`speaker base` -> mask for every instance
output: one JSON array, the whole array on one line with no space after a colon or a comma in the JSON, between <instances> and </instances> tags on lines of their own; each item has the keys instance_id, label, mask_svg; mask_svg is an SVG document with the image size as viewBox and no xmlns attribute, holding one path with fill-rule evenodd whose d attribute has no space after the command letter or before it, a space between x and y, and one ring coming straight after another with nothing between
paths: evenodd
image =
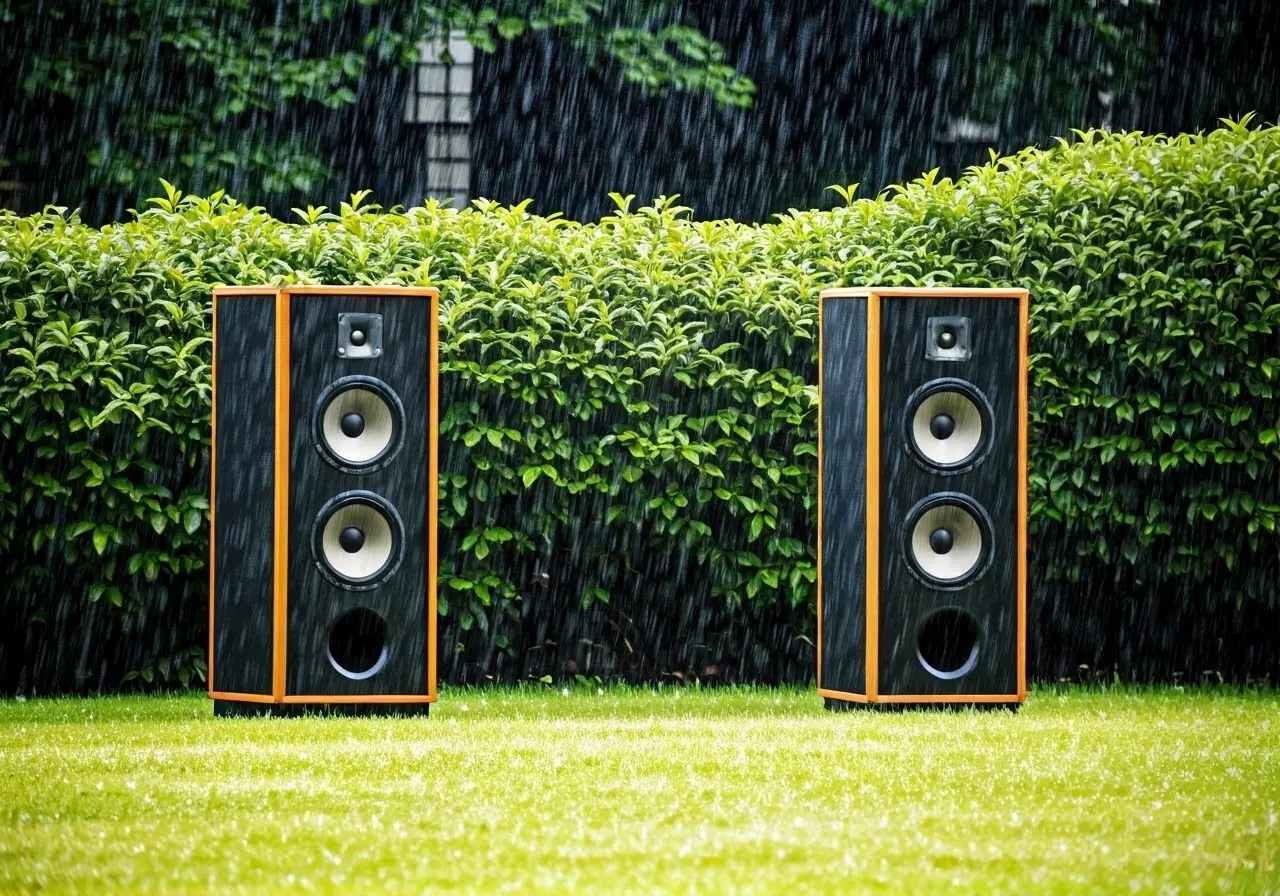
<instances>
[{"instance_id":1,"label":"speaker base","mask_svg":"<svg viewBox=\"0 0 1280 896\"><path fill-rule=\"evenodd\" d=\"M905 712L909 711L940 712L968 710L991 711L1007 710L1016 713L1023 704L1019 702L994 703L990 702L932 702L910 703L867 703L824 698L824 709L834 712L861 711L880 712Z\"/></svg>"},{"instance_id":2,"label":"speaker base","mask_svg":"<svg viewBox=\"0 0 1280 896\"><path fill-rule=\"evenodd\" d=\"M286 718L306 716L372 717L428 717L431 704L425 702L397 703L265 703L214 699L214 717L270 717Z\"/></svg>"}]
</instances>

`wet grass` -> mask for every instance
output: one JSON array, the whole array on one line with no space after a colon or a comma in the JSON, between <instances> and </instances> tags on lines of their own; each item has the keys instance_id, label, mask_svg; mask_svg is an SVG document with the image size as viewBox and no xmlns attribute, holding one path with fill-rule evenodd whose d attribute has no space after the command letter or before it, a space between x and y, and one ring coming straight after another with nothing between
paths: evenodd
<instances>
[{"instance_id":1,"label":"wet grass","mask_svg":"<svg viewBox=\"0 0 1280 896\"><path fill-rule=\"evenodd\" d=\"M506 890L681 892L937 891L953 886L986 892L1277 891L1280 887L1280 695L1274 691L1040 690L1019 713L828 713L807 690L652 691L583 688L559 690L446 691L429 719L222 720L200 696L0 702L0 890L178 892Z\"/></svg>"}]
</instances>

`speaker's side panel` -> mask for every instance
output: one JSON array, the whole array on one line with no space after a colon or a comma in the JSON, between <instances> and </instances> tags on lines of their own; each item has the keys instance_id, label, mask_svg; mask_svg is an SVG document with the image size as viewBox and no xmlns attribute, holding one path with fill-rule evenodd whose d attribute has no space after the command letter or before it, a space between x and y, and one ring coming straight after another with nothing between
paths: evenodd
<instances>
[{"instance_id":1,"label":"speaker's side panel","mask_svg":"<svg viewBox=\"0 0 1280 896\"><path fill-rule=\"evenodd\" d=\"M428 554L431 451L429 407L436 401L429 369L433 304L428 296L337 294L291 294L290 473L288 496L290 536L286 696L331 697L421 696L428 695Z\"/></svg>"},{"instance_id":2,"label":"speaker's side panel","mask_svg":"<svg viewBox=\"0 0 1280 896\"><path fill-rule=\"evenodd\" d=\"M886 695L1016 695L1018 691L1019 500L1020 314L1017 299L965 297L888 297L883 298L881 380L881 540L880 691Z\"/></svg>"},{"instance_id":3,"label":"speaker's side panel","mask_svg":"<svg viewBox=\"0 0 1280 896\"><path fill-rule=\"evenodd\" d=\"M214 379L211 510L211 615L210 692L269 696L272 692L273 635L274 519L273 511L275 414L273 405L275 381L275 293L215 295Z\"/></svg>"},{"instance_id":4,"label":"speaker's side panel","mask_svg":"<svg viewBox=\"0 0 1280 896\"><path fill-rule=\"evenodd\" d=\"M820 365L820 543L819 688L825 691L859 695L866 694L866 521L867 299L858 298L829 298L821 300Z\"/></svg>"}]
</instances>

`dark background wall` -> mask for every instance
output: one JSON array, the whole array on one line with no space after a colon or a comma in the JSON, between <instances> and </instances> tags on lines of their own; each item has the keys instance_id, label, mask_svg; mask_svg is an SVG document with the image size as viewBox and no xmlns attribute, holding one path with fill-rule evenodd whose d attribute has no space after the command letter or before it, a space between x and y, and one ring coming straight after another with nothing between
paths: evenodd
<instances>
[{"instance_id":1,"label":"dark background wall","mask_svg":"<svg viewBox=\"0 0 1280 896\"><path fill-rule=\"evenodd\" d=\"M936 167L952 178L988 158L991 147L1004 154L1094 125L1168 133L1212 128L1223 117L1255 112L1267 123L1280 117L1280 18L1273 0L1096 0L933 0L911 17L890 16L869 0L708 0L655 5L686 20L725 46L728 61L759 88L752 108L721 108L709 96L680 93L649 97L613 63L594 67L565 38L532 32L475 55L472 195L512 203L533 197L535 210L590 221L612 210L608 192L635 193L639 202L678 192L698 217L760 221L786 209L829 206L840 200L826 186L859 182L864 197ZM87 185L85 148L112 135L130 117L154 115L191 93L188 75L173 59L145 48L141 58L107 59L112 87L79 107L64 97L26 97L22 88L0 93L0 160L26 159L0 178L0 206L31 213L50 203L81 208L85 222L118 220L161 190L154 178L163 175L184 191L207 195L218 189L291 220L293 207L336 205L366 187L384 206L420 204L429 191L427 129L402 120L414 72L370 56L354 104L288 103L253 114L253 147L299 145L318 150L328 174L307 185L267 186L243 159L230 169L141 171L131 180ZM396 28L395 9L353 3L326 30L280 56L358 44L373 26ZM12 23L1 38L37 43L50 53L60 45L60 25ZM0 58L20 82L25 51L5 45ZM952 123L965 119L988 126L983 132L949 136ZM1097 9L1126 29L1114 35L1098 31ZM140 161L160 164L165 147L147 145ZM89 40L95 31L82 21L78 39Z\"/></svg>"},{"instance_id":2,"label":"dark background wall","mask_svg":"<svg viewBox=\"0 0 1280 896\"><path fill-rule=\"evenodd\" d=\"M728 49L729 61L754 80L759 89L752 109L719 108L708 97L647 97L606 70L593 71L579 55L549 39L523 38L476 58L473 194L512 203L533 196L536 210L588 221L612 210L608 192L635 193L639 202L678 192L698 217L759 221L785 209L829 206L840 200L825 186L858 182L863 197L937 167L943 176L957 176L969 165L988 161L991 146L1004 153L1071 134L1071 129L1099 125L1156 132L1192 131L1214 127L1219 118L1253 111L1269 122L1280 113L1275 58L1280 22L1271 3L1254 0L1231 4L1164 1L1155 27L1147 35L1149 58L1130 60L1140 75L1133 84L1113 84L1105 73L1090 72L1075 35L1062 30L1031 4L1002 2L952 3L945 14L898 20L865 3L739 1L698 4L697 22ZM1025 82L992 87L975 78L976 62L993 56L1029 53L1047 43L1057 68ZM999 139L946 140L949 119L966 116L999 126ZM1098 96L1110 87L1110 105Z\"/></svg>"}]
</instances>

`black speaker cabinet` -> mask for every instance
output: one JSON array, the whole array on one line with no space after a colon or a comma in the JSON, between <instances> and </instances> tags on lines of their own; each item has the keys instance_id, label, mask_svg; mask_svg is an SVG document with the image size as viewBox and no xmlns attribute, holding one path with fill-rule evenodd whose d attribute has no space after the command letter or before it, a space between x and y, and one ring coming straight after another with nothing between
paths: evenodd
<instances>
[{"instance_id":1,"label":"black speaker cabinet","mask_svg":"<svg viewBox=\"0 0 1280 896\"><path fill-rule=\"evenodd\" d=\"M231 287L214 290L211 498L209 692L218 714L313 711L426 713L436 697L437 290L427 288L292 286L279 288Z\"/></svg>"},{"instance_id":2,"label":"black speaker cabinet","mask_svg":"<svg viewBox=\"0 0 1280 896\"><path fill-rule=\"evenodd\" d=\"M905 288L833 289L821 293L819 367L818 690L830 703L899 704L948 703L1019 704L1025 699L1026 393L1028 292L1018 289Z\"/></svg>"}]
</instances>

